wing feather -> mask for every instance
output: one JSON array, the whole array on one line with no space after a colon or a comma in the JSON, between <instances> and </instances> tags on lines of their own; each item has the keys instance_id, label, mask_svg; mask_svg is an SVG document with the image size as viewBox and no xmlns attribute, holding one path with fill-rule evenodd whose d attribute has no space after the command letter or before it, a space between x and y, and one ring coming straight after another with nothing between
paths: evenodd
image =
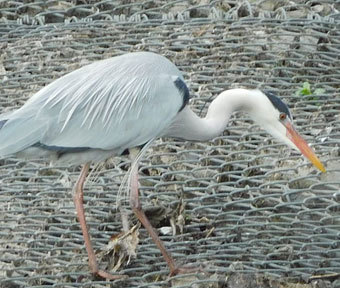
<instances>
[{"instance_id":1,"label":"wing feather","mask_svg":"<svg viewBox=\"0 0 340 288\"><path fill-rule=\"evenodd\" d=\"M10 154L38 142L43 145L67 147L86 147L109 150L120 150L140 145L155 137L160 136L163 130L170 125L183 103L183 96L174 83L175 79L183 79L179 69L165 58L156 54L143 52L144 53L133 53L93 63L70 73L53 82L38 92L20 109L10 114L0 133L0 155ZM21 142L12 149L8 147L15 142L19 133ZM21 129L16 119L22 119L25 128ZM6 139L2 136L6 134ZM6 141L6 147L3 146Z\"/></svg>"}]
</instances>

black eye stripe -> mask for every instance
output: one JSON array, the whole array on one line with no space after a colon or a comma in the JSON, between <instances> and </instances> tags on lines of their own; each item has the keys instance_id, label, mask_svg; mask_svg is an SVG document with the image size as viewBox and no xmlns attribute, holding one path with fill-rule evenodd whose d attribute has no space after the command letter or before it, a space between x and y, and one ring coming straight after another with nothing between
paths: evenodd
<instances>
[{"instance_id":1,"label":"black eye stripe","mask_svg":"<svg viewBox=\"0 0 340 288\"><path fill-rule=\"evenodd\" d=\"M292 119L290 112L287 105L279 98L271 92L267 91L263 91L264 94L266 95L273 105L279 112L284 113L291 119Z\"/></svg>"}]
</instances>

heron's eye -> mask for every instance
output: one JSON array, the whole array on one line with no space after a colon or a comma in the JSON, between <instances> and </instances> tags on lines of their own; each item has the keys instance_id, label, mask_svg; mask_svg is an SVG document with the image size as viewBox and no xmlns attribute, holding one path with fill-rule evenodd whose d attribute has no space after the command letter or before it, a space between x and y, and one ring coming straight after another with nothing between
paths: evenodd
<instances>
[{"instance_id":1,"label":"heron's eye","mask_svg":"<svg viewBox=\"0 0 340 288\"><path fill-rule=\"evenodd\" d=\"M287 116L286 114L282 112L281 114L280 112L279 118L281 121L285 120Z\"/></svg>"}]
</instances>

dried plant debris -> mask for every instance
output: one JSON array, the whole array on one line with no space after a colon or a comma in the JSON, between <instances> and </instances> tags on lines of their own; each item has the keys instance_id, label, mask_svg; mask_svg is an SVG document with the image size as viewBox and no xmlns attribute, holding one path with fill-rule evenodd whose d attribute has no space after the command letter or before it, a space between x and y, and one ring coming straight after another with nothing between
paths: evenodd
<instances>
[{"instance_id":1,"label":"dried plant debris","mask_svg":"<svg viewBox=\"0 0 340 288\"><path fill-rule=\"evenodd\" d=\"M105 269L112 272L116 272L122 267L129 265L131 258L136 258L137 254L137 249L139 241L139 233L140 223L138 223L129 230L130 231L120 233L117 235L112 236L106 248L101 252L97 255L100 262L102 263L107 262Z\"/></svg>"},{"instance_id":2,"label":"dried plant debris","mask_svg":"<svg viewBox=\"0 0 340 288\"><path fill-rule=\"evenodd\" d=\"M153 226L159 229L160 234L165 235L172 235L174 236L179 234L183 234L184 230L185 222L185 203L183 200L182 195L180 200L176 207L165 206L157 199L153 199L152 202L154 206L144 208L144 210L149 220Z\"/></svg>"}]
</instances>

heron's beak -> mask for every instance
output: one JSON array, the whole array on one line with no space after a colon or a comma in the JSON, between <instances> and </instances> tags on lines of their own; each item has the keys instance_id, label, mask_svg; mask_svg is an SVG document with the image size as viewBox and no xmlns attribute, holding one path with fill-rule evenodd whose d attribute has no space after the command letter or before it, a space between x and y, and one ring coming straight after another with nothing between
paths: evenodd
<instances>
[{"instance_id":1,"label":"heron's beak","mask_svg":"<svg viewBox=\"0 0 340 288\"><path fill-rule=\"evenodd\" d=\"M284 124L287 130L286 129L286 134L289 139L290 139L306 158L308 158L314 166L318 168L321 172L326 172L326 170L321 162L318 158L313 150L308 144L298 133L295 129L293 125L288 121L287 120Z\"/></svg>"}]
</instances>

